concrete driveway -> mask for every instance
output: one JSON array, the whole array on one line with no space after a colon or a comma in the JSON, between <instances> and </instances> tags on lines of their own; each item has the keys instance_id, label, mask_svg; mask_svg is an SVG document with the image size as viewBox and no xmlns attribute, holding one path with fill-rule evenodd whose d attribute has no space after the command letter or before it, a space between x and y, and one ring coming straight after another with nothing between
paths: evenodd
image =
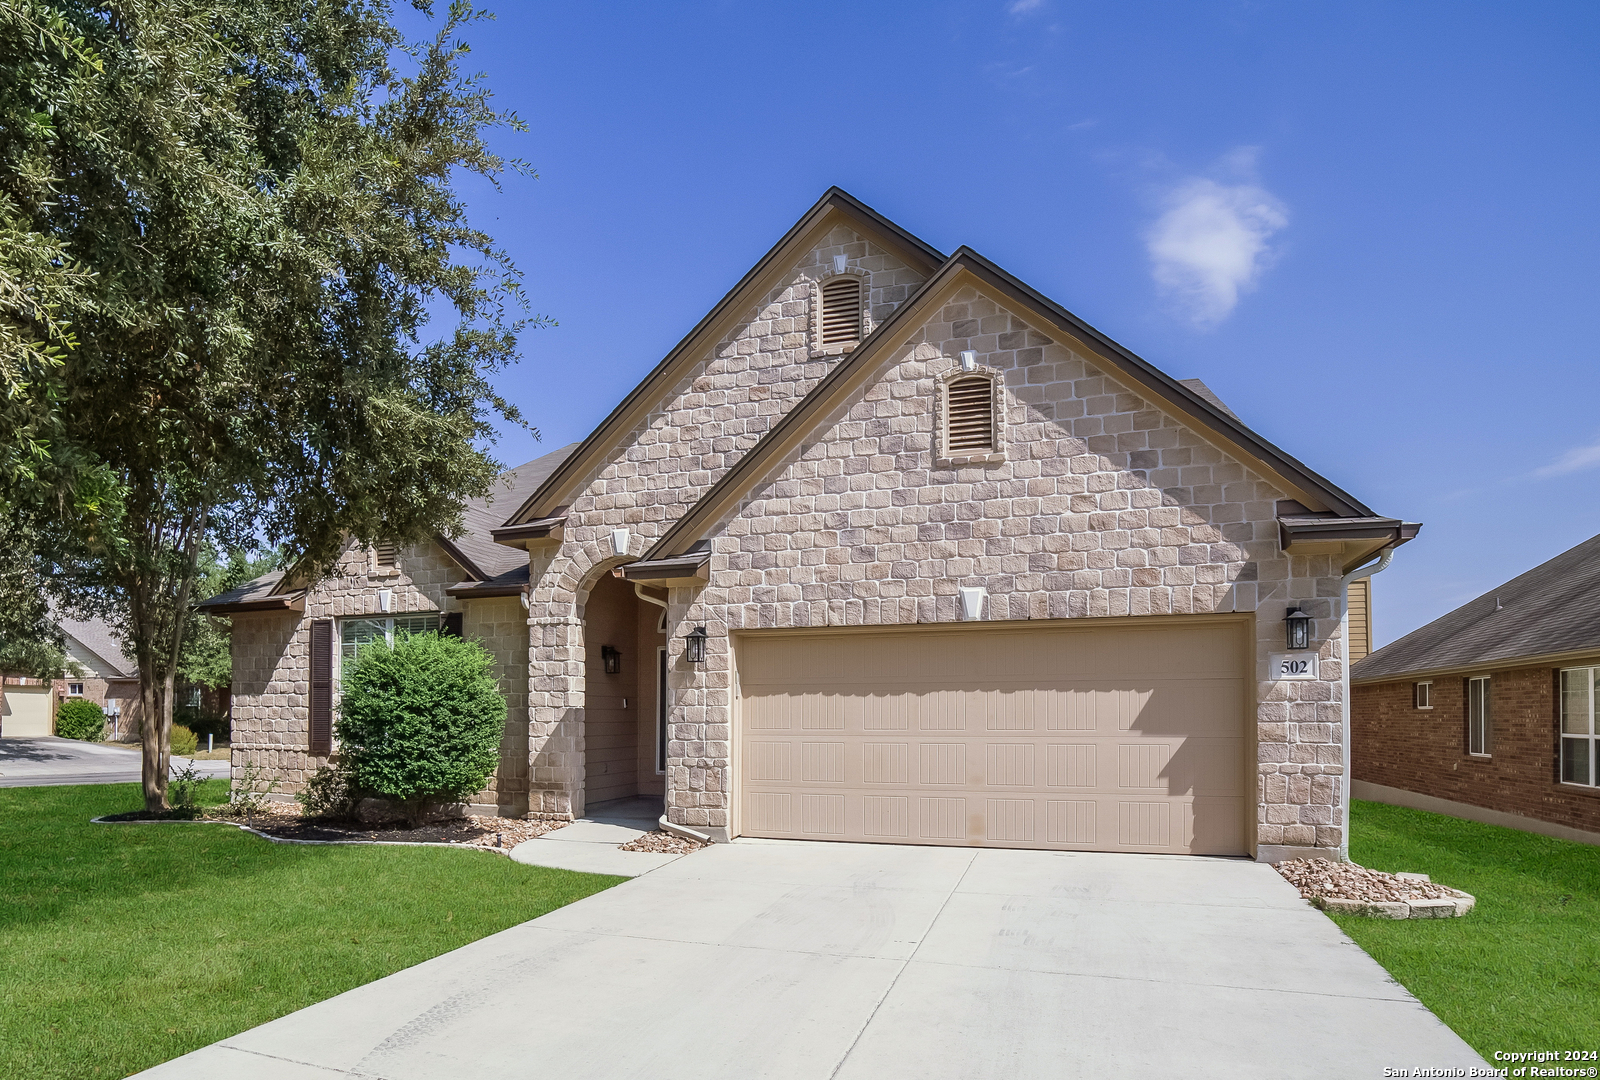
<instances>
[{"instance_id":1,"label":"concrete driveway","mask_svg":"<svg viewBox=\"0 0 1600 1080\"><path fill-rule=\"evenodd\" d=\"M581 1078L878 1080L882 1078L1380 1077L1386 1065L1482 1066L1480 1058L1266 866L1238 860L757 841L741 841L704 850L583 901L140 1074L162 1080L245 1080Z\"/></svg>"},{"instance_id":2,"label":"concrete driveway","mask_svg":"<svg viewBox=\"0 0 1600 1080\"><path fill-rule=\"evenodd\" d=\"M10 787L137 782L141 779L141 760L138 748L118 744L90 743L51 736L0 738L0 787ZM200 761L195 763L202 777L227 777L231 768L228 761ZM172 763L181 769L190 759L173 756Z\"/></svg>"}]
</instances>

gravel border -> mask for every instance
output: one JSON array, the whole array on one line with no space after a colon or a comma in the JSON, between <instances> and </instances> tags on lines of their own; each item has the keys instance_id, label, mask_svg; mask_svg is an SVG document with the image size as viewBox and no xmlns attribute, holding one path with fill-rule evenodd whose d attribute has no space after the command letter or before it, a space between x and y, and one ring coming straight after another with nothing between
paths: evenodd
<instances>
[{"instance_id":1,"label":"gravel border","mask_svg":"<svg viewBox=\"0 0 1600 1080\"><path fill-rule=\"evenodd\" d=\"M1329 860L1288 860L1274 867L1312 905L1325 912L1394 920L1462 917L1475 907L1475 898L1465 892L1432 882L1427 874L1381 872L1349 863L1335 863ZM1340 891L1366 894L1356 897L1339 895Z\"/></svg>"}]
</instances>

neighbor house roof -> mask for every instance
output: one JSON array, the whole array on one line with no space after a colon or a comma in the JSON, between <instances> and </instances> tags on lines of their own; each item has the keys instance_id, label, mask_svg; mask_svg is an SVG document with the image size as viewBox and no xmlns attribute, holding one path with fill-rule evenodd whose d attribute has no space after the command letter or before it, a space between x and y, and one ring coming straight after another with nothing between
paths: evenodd
<instances>
[{"instance_id":1,"label":"neighbor house roof","mask_svg":"<svg viewBox=\"0 0 1600 1080\"><path fill-rule=\"evenodd\" d=\"M841 223L870 236L918 271L928 275L946 261L942 253L837 187L832 187L755 265L594 430L507 521L498 534L503 543L517 544L529 538L513 532L514 527L555 519L575 486L604 461L615 447L704 354L758 298L774 289L816 238Z\"/></svg>"},{"instance_id":2,"label":"neighbor house roof","mask_svg":"<svg viewBox=\"0 0 1600 1080\"><path fill-rule=\"evenodd\" d=\"M1365 657L1351 667L1352 682L1369 683L1404 677L1560 659L1578 654L1600 652L1600 536L1593 537Z\"/></svg>"},{"instance_id":3,"label":"neighbor house roof","mask_svg":"<svg viewBox=\"0 0 1600 1080\"><path fill-rule=\"evenodd\" d=\"M1298 497L1311 516L1342 521L1356 519L1388 529L1384 543L1401 544L1416 534L1397 519L1381 518L1360 501L1245 426L1199 380L1175 380L969 248L963 247L792 408L661 537L644 558L654 562L684 555L699 543L820 426L839 414L903 343L963 285L974 285L1012 305L1024 317L1053 332L1117 379Z\"/></svg>"},{"instance_id":4,"label":"neighbor house roof","mask_svg":"<svg viewBox=\"0 0 1600 1080\"><path fill-rule=\"evenodd\" d=\"M122 644L104 623L93 621L88 622L58 617L56 621L62 632L102 661L115 677L134 678L139 674L136 661L126 653Z\"/></svg>"}]
</instances>

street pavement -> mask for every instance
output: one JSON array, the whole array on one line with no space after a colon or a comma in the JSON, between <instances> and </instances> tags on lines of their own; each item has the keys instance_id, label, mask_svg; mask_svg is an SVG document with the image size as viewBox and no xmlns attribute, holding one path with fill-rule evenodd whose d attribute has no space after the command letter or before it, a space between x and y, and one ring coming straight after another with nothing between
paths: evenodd
<instances>
[{"instance_id":1,"label":"street pavement","mask_svg":"<svg viewBox=\"0 0 1600 1080\"><path fill-rule=\"evenodd\" d=\"M141 779L141 759L138 747L109 743L91 743L49 736L39 737L0 737L0 787L14 787L137 782ZM206 778L228 777L230 770L229 761L195 761L197 774ZM191 759L174 756L170 761L181 770Z\"/></svg>"}]
</instances>

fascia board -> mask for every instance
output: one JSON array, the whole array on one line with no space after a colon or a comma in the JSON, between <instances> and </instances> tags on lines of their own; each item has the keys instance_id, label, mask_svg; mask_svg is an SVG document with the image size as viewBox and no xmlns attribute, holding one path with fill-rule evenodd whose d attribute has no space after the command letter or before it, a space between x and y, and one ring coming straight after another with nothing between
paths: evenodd
<instances>
[{"instance_id":1,"label":"fascia board","mask_svg":"<svg viewBox=\"0 0 1600 1080\"><path fill-rule=\"evenodd\" d=\"M1600 645L1577 650L1520 657L1501 658L1467 664L1461 664L1399 672L1370 677L1358 677L1352 669L1351 686L1368 686L1402 682L1413 682L1452 676L1462 676L1535 667L1573 667L1600 666Z\"/></svg>"}]
</instances>

